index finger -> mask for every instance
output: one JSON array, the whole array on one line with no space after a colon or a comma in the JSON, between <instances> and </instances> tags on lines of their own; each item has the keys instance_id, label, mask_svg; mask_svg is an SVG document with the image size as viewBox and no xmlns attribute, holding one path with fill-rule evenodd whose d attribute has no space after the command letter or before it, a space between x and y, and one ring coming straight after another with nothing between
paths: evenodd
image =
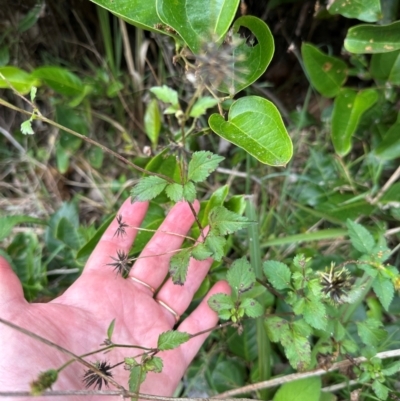
<instances>
[{"instance_id":1,"label":"index finger","mask_svg":"<svg viewBox=\"0 0 400 401\"><path fill-rule=\"evenodd\" d=\"M112 257L117 258L117 252L123 252L128 254L135 238L139 230L137 229L141 224L146 214L148 207L148 202L137 202L131 203L131 199L127 199L120 208L116 216L108 228L107 228L89 259L84 269L84 274L96 270L104 270L104 266L113 262ZM113 272L111 265L109 271Z\"/></svg>"}]
</instances>

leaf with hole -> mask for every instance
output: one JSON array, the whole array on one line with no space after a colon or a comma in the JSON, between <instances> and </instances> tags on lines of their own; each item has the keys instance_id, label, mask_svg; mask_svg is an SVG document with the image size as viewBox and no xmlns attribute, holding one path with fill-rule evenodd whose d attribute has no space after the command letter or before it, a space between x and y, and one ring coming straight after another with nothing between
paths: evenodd
<instances>
[{"instance_id":1,"label":"leaf with hole","mask_svg":"<svg viewBox=\"0 0 400 401\"><path fill-rule=\"evenodd\" d=\"M281 115L273 103L267 100L257 96L246 96L234 102L229 110L228 121L218 114L211 115L209 119L209 124L212 130L221 137L243 149L262 163L275 166L284 166L288 163L292 156L293 149L291 140L283 123Z\"/></svg>"},{"instance_id":2,"label":"leaf with hole","mask_svg":"<svg viewBox=\"0 0 400 401\"><path fill-rule=\"evenodd\" d=\"M357 25L349 29L343 45L347 51L357 54L364 54L383 53L395 51L400 49L400 21L395 22L387 25L379 25L365 24Z\"/></svg>"},{"instance_id":3,"label":"leaf with hole","mask_svg":"<svg viewBox=\"0 0 400 401\"><path fill-rule=\"evenodd\" d=\"M347 66L345 62L338 58L330 56L324 53L316 47L310 44L304 43L301 48L303 58L304 66L312 84L318 92L319 92L324 96L329 98L337 95L347 78Z\"/></svg>"},{"instance_id":4,"label":"leaf with hole","mask_svg":"<svg viewBox=\"0 0 400 401\"><path fill-rule=\"evenodd\" d=\"M350 152L352 146L351 139L356 130L361 117L378 99L378 94L376 90L372 89L368 89L358 92L352 89L344 88L341 91L335 99L332 115L332 140L335 150L340 156L344 156Z\"/></svg>"}]
</instances>

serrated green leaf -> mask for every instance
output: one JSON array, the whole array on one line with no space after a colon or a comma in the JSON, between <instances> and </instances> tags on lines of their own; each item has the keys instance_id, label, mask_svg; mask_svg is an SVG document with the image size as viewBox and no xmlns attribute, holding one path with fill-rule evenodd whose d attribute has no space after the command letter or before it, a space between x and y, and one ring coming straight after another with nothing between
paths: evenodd
<instances>
[{"instance_id":1,"label":"serrated green leaf","mask_svg":"<svg viewBox=\"0 0 400 401\"><path fill-rule=\"evenodd\" d=\"M374 380L372 384L372 388L380 400L385 400L388 398L389 392L389 388L384 385L377 380Z\"/></svg>"},{"instance_id":2,"label":"serrated green leaf","mask_svg":"<svg viewBox=\"0 0 400 401\"><path fill-rule=\"evenodd\" d=\"M285 355L286 355L292 367L300 371L304 371L307 368L311 361L311 349L310 344L307 338L311 331L310 327L304 322L300 321L296 321L290 325L290 335L283 337L281 341L285 351Z\"/></svg>"},{"instance_id":3,"label":"serrated green leaf","mask_svg":"<svg viewBox=\"0 0 400 401\"><path fill-rule=\"evenodd\" d=\"M110 324L107 330L107 337L109 341L110 339L110 342L114 331L115 325L115 319L113 319Z\"/></svg>"},{"instance_id":4,"label":"serrated green leaf","mask_svg":"<svg viewBox=\"0 0 400 401\"><path fill-rule=\"evenodd\" d=\"M178 347L182 344L186 342L190 339L190 334L183 332L171 330L160 334L158 341L157 348L161 351L170 350Z\"/></svg>"},{"instance_id":5,"label":"serrated green leaf","mask_svg":"<svg viewBox=\"0 0 400 401\"><path fill-rule=\"evenodd\" d=\"M21 124L21 130L22 134L27 135L33 135L34 133L33 129L32 128L31 120L27 120L22 123Z\"/></svg>"},{"instance_id":6,"label":"serrated green leaf","mask_svg":"<svg viewBox=\"0 0 400 401\"><path fill-rule=\"evenodd\" d=\"M209 214L209 224L212 230L216 233L220 235L224 235L231 234L248 225L251 224L246 217L237 214L228 210L222 206L218 206L213 208Z\"/></svg>"},{"instance_id":7,"label":"serrated green leaf","mask_svg":"<svg viewBox=\"0 0 400 401\"><path fill-rule=\"evenodd\" d=\"M366 254L370 254L375 245L375 242L372 236L367 229L360 224L352 221L349 218L346 222L349 232L350 239L353 246L356 249L360 252Z\"/></svg>"},{"instance_id":8,"label":"serrated green leaf","mask_svg":"<svg viewBox=\"0 0 400 401\"><path fill-rule=\"evenodd\" d=\"M342 15L347 18L355 18L367 22L375 22L382 18L382 14L380 2L379 0L369 0L355 1L339 0L335 0L328 8L329 13L334 14L338 14Z\"/></svg>"},{"instance_id":9,"label":"serrated green leaf","mask_svg":"<svg viewBox=\"0 0 400 401\"><path fill-rule=\"evenodd\" d=\"M278 317L267 317L264 322L264 326L268 336L272 342L277 342L281 341L284 337L289 335L289 323L288 321Z\"/></svg>"},{"instance_id":10,"label":"serrated green leaf","mask_svg":"<svg viewBox=\"0 0 400 401\"><path fill-rule=\"evenodd\" d=\"M196 190L195 185L191 182L187 182L183 187L183 196L184 200L188 202L193 203L196 198Z\"/></svg>"},{"instance_id":11,"label":"serrated green leaf","mask_svg":"<svg viewBox=\"0 0 400 401\"><path fill-rule=\"evenodd\" d=\"M384 277L379 271L379 273L373 282L372 287L379 300L386 311L388 311L391 302L392 302L394 295L394 286L392 281L390 278Z\"/></svg>"},{"instance_id":12,"label":"serrated green leaf","mask_svg":"<svg viewBox=\"0 0 400 401\"><path fill-rule=\"evenodd\" d=\"M360 24L350 28L347 33L344 43L344 46L347 51L357 54L363 54L384 53L394 51L400 49L400 38L399 34L400 30L400 21L397 21L387 25Z\"/></svg>"},{"instance_id":13,"label":"serrated green leaf","mask_svg":"<svg viewBox=\"0 0 400 401\"><path fill-rule=\"evenodd\" d=\"M355 133L362 115L378 100L378 92L374 89L367 89L358 92L352 89L346 88L342 88L334 101L334 106L332 114L332 140L335 150L340 156L344 156L350 152L352 145L351 140L354 133Z\"/></svg>"},{"instance_id":14,"label":"serrated green leaf","mask_svg":"<svg viewBox=\"0 0 400 401\"><path fill-rule=\"evenodd\" d=\"M178 202L182 200L183 198L183 185L176 183L172 183L174 184L168 184L165 190L168 197L174 202Z\"/></svg>"},{"instance_id":15,"label":"serrated green leaf","mask_svg":"<svg viewBox=\"0 0 400 401\"><path fill-rule=\"evenodd\" d=\"M230 310L235 307L234 303L230 295L220 293L212 295L208 301L208 304L212 310L213 310L219 313L220 312L226 310Z\"/></svg>"},{"instance_id":16,"label":"serrated green leaf","mask_svg":"<svg viewBox=\"0 0 400 401\"><path fill-rule=\"evenodd\" d=\"M130 368L129 379L128 383L129 385L129 390L134 393L138 393L140 389L140 385L142 384L145 379L147 374L142 365L135 365Z\"/></svg>"},{"instance_id":17,"label":"serrated green leaf","mask_svg":"<svg viewBox=\"0 0 400 401\"><path fill-rule=\"evenodd\" d=\"M152 87L150 90L158 99L165 103L170 103L174 106L179 106L178 97L178 92L173 89L172 89L165 85L164 85L160 87Z\"/></svg>"},{"instance_id":18,"label":"serrated green leaf","mask_svg":"<svg viewBox=\"0 0 400 401\"><path fill-rule=\"evenodd\" d=\"M390 364L383 369L382 370L382 374L385 376L391 376L395 374L400 371L400 361L397 361Z\"/></svg>"},{"instance_id":19,"label":"serrated green leaf","mask_svg":"<svg viewBox=\"0 0 400 401\"><path fill-rule=\"evenodd\" d=\"M147 201L152 199L159 195L169 183L165 180L157 176L151 176L149 177L145 177L140 179L139 183L132 189L131 194L132 202L137 201Z\"/></svg>"},{"instance_id":20,"label":"serrated green leaf","mask_svg":"<svg viewBox=\"0 0 400 401\"><path fill-rule=\"evenodd\" d=\"M146 109L144 117L144 125L145 131L152 144L153 148L157 147L159 135L161 128L161 116L157 100L153 98L149 103Z\"/></svg>"},{"instance_id":21,"label":"serrated green leaf","mask_svg":"<svg viewBox=\"0 0 400 401\"><path fill-rule=\"evenodd\" d=\"M151 372L158 373L162 372L163 366L163 361L160 357L154 356L149 359L146 360L144 364L144 370L147 372Z\"/></svg>"},{"instance_id":22,"label":"serrated green leaf","mask_svg":"<svg viewBox=\"0 0 400 401\"><path fill-rule=\"evenodd\" d=\"M256 281L256 277L252 267L248 261L244 258L240 258L242 259L238 259L232 264L227 273L227 280L233 291L238 296L244 292L251 289L254 285Z\"/></svg>"},{"instance_id":23,"label":"serrated green leaf","mask_svg":"<svg viewBox=\"0 0 400 401\"><path fill-rule=\"evenodd\" d=\"M388 334L385 330L381 328L383 324L379 321L375 319L370 318L365 321L356 323L359 336L365 345L373 346L377 346L381 345L386 338Z\"/></svg>"},{"instance_id":24,"label":"serrated green leaf","mask_svg":"<svg viewBox=\"0 0 400 401\"><path fill-rule=\"evenodd\" d=\"M196 245L196 247L192 249L192 257L197 260L204 260L212 256L212 252L206 247L204 243L199 243L201 244Z\"/></svg>"},{"instance_id":25,"label":"serrated green leaf","mask_svg":"<svg viewBox=\"0 0 400 401\"><path fill-rule=\"evenodd\" d=\"M327 323L327 319L325 306L318 297L310 297L308 298L304 298L304 302L303 315L304 319L310 326L320 330L325 330Z\"/></svg>"},{"instance_id":26,"label":"serrated green leaf","mask_svg":"<svg viewBox=\"0 0 400 401\"><path fill-rule=\"evenodd\" d=\"M264 312L264 309L260 303L254 299L248 298L246 298L241 302L240 307L244 309L246 315L252 318L256 318L262 316Z\"/></svg>"},{"instance_id":27,"label":"serrated green leaf","mask_svg":"<svg viewBox=\"0 0 400 401\"><path fill-rule=\"evenodd\" d=\"M169 268L169 272L171 276L173 283L179 285L183 285L185 282L190 259L190 255L191 251L190 249L182 249L171 257Z\"/></svg>"},{"instance_id":28,"label":"serrated green leaf","mask_svg":"<svg viewBox=\"0 0 400 401\"><path fill-rule=\"evenodd\" d=\"M210 257L211 257L216 261L220 261L225 254L225 250L224 248L226 244L226 239L222 236L213 235L211 231L207 236L204 244L206 248L210 253Z\"/></svg>"},{"instance_id":29,"label":"serrated green leaf","mask_svg":"<svg viewBox=\"0 0 400 401\"><path fill-rule=\"evenodd\" d=\"M204 96L206 97L202 97L196 101L192 108L190 112L190 117L198 118L199 117L205 113L207 109L213 107L218 104L218 100L215 99L209 96Z\"/></svg>"},{"instance_id":30,"label":"serrated green leaf","mask_svg":"<svg viewBox=\"0 0 400 401\"><path fill-rule=\"evenodd\" d=\"M311 377L305 379L297 380L286 383L281 386L276 393L272 401L319 401L321 392L321 377Z\"/></svg>"},{"instance_id":31,"label":"serrated green leaf","mask_svg":"<svg viewBox=\"0 0 400 401\"><path fill-rule=\"evenodd\" d=\"M304 43L301 48L305 68L313 86L314 86L316 90L324 96L329 98L337 95L347 78L347 66L345 62L339 58L330 56L324 53L316 47L308 43Z\"/></svg>"},{"instance_id":32,"label":"serrated green leaf","mask_svg":"<svg viewBox=\"0 0 400 401\"><path fill-rule=\"evenodd\" d=\"M277 166L283 166L287 164L292 157L293 149L292 143L278 110L273 103L263 98L256 96L246 96L235 101L230 108L227 121L219 114L212 114L209 119L210 128L218 135L241 148L261 162L265 164Z\"/></svg>"},{"instance_id":33,"label":"serrated green leaf","mask_svg":"<svg viewBox=\"0 0 400 401\"><path fill-rule=\"evenodd\" d=\"M199 151L193 153L192 158L189 163L188 170L188 180L196 182L201 182L205 180L217 167L220 162L225 159L224 157L216 155L211 152L207 151Z\"/></svg>"},{"instance_id":34,"label":"serrated green leaf","mask_svg":"<svg viewBox=\"0 0 400 401\"><path fill-rule=\"evenodd\" d=\"M287 265L283 263L276 261L271 260L263 263L263 269L264 273L268 280L274 288L278 290L282 290L286 288L290 288L291 272Z\"/></svg>"}]
</instances>

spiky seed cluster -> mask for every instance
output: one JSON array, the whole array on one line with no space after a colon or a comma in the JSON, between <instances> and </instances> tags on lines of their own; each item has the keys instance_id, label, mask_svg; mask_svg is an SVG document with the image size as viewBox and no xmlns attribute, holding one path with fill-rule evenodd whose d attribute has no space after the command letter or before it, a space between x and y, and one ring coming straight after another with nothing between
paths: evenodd
<instances>
[{"instance_id":1,"label":"spiky seed cluster","mask_svg":"<svg viewBox=\"0 0 400 401\"><path fill-rule=\"evenodd\" d=\"M234 91L233 85L243 80L241 76L246 73L246 69L241 65L237 64L244 61L244 56L235 54L235 49L243 42L240 38L236 38L226 43L220 45L214 41L204 43L201 53L195 56L196 58L194 69L188 71L187 76L190 81L196 86L205 85L217 88L222 84L226 84L229 90Z\"/></svg>"},{"instance_id":2,"label":"spiky seed cluster","mask_svg":"<svg viewBox=\"0 0 400 401\"><path fill-rule=\"evenodd\" d=\"M115 233L114 232L114 236L116 235L117 237L121 236L122 238L125 234L126 236L126 228L130 226L129 225L122 221L122 215L117 215L116 218L118 225L118 227Z\"/></svg>"},{"instance_id":3,"label":"spiky seed cluster","mask_svg":"<svg viewBox=\"0 0 400 401\"><path fill-rule=\"evenodd\" d=\"M88 388L93 385L99 390L101 390L103 383L108 388L108 380L99 375L97 372L89 368L85 373L83 380L84 384ZM105 375L112 378L111 368L112 369L111 365L105 361L100 362L96 362L95 367Z\"/></svg>"},{"instance_id":4,"label":"spiky seed cluster","mask_svg":"<svg viewBox=\"0 0 400 401\"><path fill-rule=\"evenodd\" d=\"M117 274L118 273L122 275L129 273L129 272L131 268L131 261L128 256L128 255L125 251L121 250L117 250L117 256L116 258L111 256L111 257L115 262L106 264L109 266L114 266L114 270L117 270Z\"/></svg>"},{"instance_id":5,"label":"spiky seed cluster","mask_svg":"<svg viewBox=\"0 0 400 401\"><path fill-rule=\"evenodd\" d=\"M321 272L320 274L322 290L325 294L329 296L331 300L334 304L341 304L345 302L345 298L348 292L352 288L351 277L349 271L344 267L339 270L336 268L334 263L332 263L330 269L325 272Z\"/></svg>"}]
</instances>

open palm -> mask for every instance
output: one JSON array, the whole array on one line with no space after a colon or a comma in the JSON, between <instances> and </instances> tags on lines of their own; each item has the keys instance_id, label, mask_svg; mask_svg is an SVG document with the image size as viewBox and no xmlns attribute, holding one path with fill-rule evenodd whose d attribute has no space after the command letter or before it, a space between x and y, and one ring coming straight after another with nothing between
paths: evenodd
<instances>
[{"instance_id":1,"label":"open palm","mask_svg":"<svg viewBox=\"0 0 400 401\"><path fill-rule=\"evenodd\" d=\"M61 296L46 304L30 304L25 301L20 282L5 259L0 257L0 318L10 321L59 345L78 355L84 354L99 349L106 338L107 329L114 318L115 324L113 343L136 345L144 347L156 347L160 333L171 330L176 322L174 314L154 300L151 287L158 289L157 299L169 305L179 316L185 311L212 263L210 259L201 262L191 259L186 283L182 286L174 285L170 279L165 281L172 252L180 247L184 236L193 224L194 218L188 205L182 202L174 206L157 232L145 248L125 280L110 264L118 257L118 252L128 253L140 225L147 211L147 203L132 203L128 200L122 205L119 214L126 225L124 234L116 235L119 224L116 218L107 229L86 265L81 277ZM29 382L36 379L39 372L58 368L72 357L4 325L0 324L0 391L29 390ZM164 365L162 373L149 373L140 389L142 393L157 395L171 395L188 366L207 336L203 334L192 339L178 348L158 355L162 357ZM208 295L192 313L179 326L177 330L194 333L213 327L217 323L218 317L208 306L206 301L213 293L230 291L226 282L219 282L213 287ZM61 372L56 383L52 386L52 390L76 390L84 388L83 378L87 368L75 361ZM95 354L85 358L88 362L105 361L111 366L123 361L125 357L134 357L142 351L131 348L118 348L106 353ZM112 370L113 379L126 388L129 373L122 364ZM69 396L63 400L94 399L89 397ZM119 397L101 397L106 400ZM133 276L140 281L130 280Z\"/></svg>"}]
</instances>

